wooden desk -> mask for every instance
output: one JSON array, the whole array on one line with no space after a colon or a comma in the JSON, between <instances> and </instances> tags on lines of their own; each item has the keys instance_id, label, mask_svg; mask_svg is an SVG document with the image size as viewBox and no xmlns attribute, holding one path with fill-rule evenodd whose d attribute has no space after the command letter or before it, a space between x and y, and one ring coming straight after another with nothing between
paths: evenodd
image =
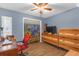
<instances>
[{"instance_id":1,"label":"wooden desk","mask_svg":"<svg viewBox=\"0 0 79 59\"><path fill-rule=\"evenodd\" d=\"M17 46L12 44L8 45L7 45L0 47L0 56L16 56L18 51L17 50Z\"/></svg>"}]
</instances>

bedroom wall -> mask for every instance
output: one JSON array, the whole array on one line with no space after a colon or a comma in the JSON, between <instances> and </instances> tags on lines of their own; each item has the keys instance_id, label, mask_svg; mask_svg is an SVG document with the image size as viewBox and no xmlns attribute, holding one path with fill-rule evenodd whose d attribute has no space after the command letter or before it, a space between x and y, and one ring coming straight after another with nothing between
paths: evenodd
<instances>
[{"instance_id":1,"label":"bedroom wall","mask_svg":"<svg viewBox=\"0 0 79 59\"><path fill-rule=\"evenodd\" d=\"M1 20L1 16L7 16L12 17L12 31L13 35L15 35L17 39L17 41L21 41L23 38L22 39L23 35L23 17L31 18L36 19L42 20L43 18L33 16L22 13L18 12L5 9L1 8L0 9L0 18Z\"/></svg>"},{"instance_id":2,"label":"bedroom wall","mask_svg":"<svg viewBox=\"0 0 79 59\"><path fill-rule=\"evenodd\" d=\"M47 19L45 19L44 23L46 23L51 26L57 26L58 29L63 28L79 28L79 8L77 7L75 8L74 8L65 12L55 15Z\"/></svg>"}]
</instances>

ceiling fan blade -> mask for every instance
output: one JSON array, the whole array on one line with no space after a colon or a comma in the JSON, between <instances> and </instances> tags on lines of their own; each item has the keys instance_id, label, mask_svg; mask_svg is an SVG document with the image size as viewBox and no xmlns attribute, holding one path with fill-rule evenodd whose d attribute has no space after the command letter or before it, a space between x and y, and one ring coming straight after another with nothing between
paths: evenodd
<instances>
[{"instance_id":1,"label":"ceiling fan blade","mask_svg":"<svg viewBox=\"0 0 79 59\"><path fill-rule=\"evenodd\" d=\"M43 3L42 6L47 6L49 4L47 3Z\"/></svg>"},{"instance_id":2,"label":"ceiling fan blade","mask_svg":"<svg viewBox=\"0 0 79 59\"><path fill-rule=\"evenodd\" d=\"M33 3L33 5L38 7L40 6L36 3Z\"/></svg>"},{"instance_id":3,"label":"ceiling fan blade","mask_svg":"<svg viewBox=\"0 0 79 59\"><path fill-rule=\"evenodd\" d=\"M40 7L44 7L48 5L48 3L39 3L38 6Z\"/></svg>"},{"instance_id":4,"label":"ceiling fan blade","mask_svg":"<svg viewBox=\"0 0 79 59\"><path fill-rule=\"evenodd\" d=\"M52 11L51 10L53 9L49 8L44 8L44 10Z\"/></svg>"},{"instance_id":5,"label":"ceiling fan blade","mask_svg":"<svg viewBox=\"0 0 79 59\"><path fill-rule=\"evenodd\" d=\"M39 8L32 8L31 11L37 10Z\"/></svg>"}]
</instances>

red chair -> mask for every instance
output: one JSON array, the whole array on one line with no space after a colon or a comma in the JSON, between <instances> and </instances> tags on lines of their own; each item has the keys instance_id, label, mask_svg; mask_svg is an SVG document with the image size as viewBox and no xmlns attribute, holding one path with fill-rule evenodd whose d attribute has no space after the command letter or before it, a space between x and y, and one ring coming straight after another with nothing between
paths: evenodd
<instances>
[{"instance_id":1,"label":"red chair","mask_svg":"<svg viewBox=\"0 0 79 59\"><path fill-rule=\"evenodd\" d=\"M31 34L30 36L27 32L26 35L24 37L23 42L20 42L22 43L18 42L19 44L16 45L18 46L17 50L21 52L19 55L24 56L23 50L27 49L27 44L30 38L31 38Z\"/></svg>"}]
</instances>

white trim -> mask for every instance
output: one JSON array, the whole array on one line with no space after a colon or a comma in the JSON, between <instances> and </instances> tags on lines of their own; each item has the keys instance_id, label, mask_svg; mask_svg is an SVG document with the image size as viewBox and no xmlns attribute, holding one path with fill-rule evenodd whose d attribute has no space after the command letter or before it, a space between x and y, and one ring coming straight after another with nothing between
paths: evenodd
<instances>
[{"instance_id":1,"label":"white trim","mask_svg":"<svg viewBox=\"0 0 79 59\"><path fill-rule=\"evenodd\" d=\"M21 38L24 38L24 17L23 20L23 37Z\"/></svg>"},{"instance_id":2,"label":"white trim","mask_svg":"<svg viewBox=\"0 0 79 59\"><path fill-rule=\"evenodd\" d=\"M24 17L23 20L23 38L24 36L24 21L25 19L30 20L39 21L40 23L40 42L42 42L42 21L37 19L35 19Z\"/></svg>"},{"instance_id":3,"label":"white trim","mask_svg":"<svg viewBox=\"0 0 79 59\"><path fill-rule=\"evenodd\" d=\"M40 42L42 42L42 21L40 21Z\"/></svg>"}]
</instances>

